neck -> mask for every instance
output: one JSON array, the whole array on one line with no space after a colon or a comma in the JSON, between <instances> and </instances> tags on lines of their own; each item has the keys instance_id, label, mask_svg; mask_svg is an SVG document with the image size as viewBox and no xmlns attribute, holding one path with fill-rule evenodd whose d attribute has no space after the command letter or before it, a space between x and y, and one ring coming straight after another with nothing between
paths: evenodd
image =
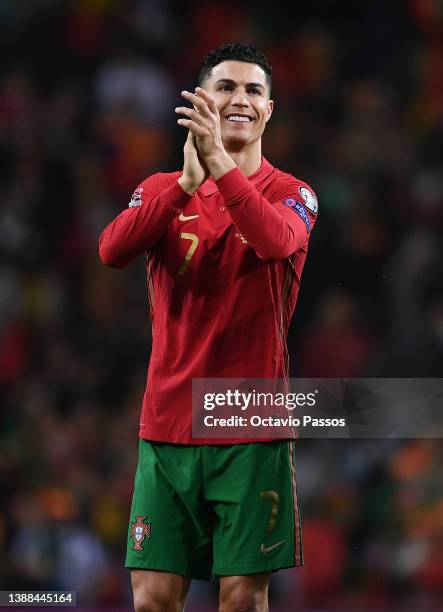
<instances>
[{"instance_id":1,"label":"neck","mask_svg":"<svg viewBox=\"0 0 443 612\"><path fill-rule=\"evenodd\" d=\"M230 147L229 144L225 145L226 151L235 163L247 177L253 174L260 168L262 160L261 145L261 140L258 140L245 147L236 150L235 146Z\"/></svg>"}]
</instances>

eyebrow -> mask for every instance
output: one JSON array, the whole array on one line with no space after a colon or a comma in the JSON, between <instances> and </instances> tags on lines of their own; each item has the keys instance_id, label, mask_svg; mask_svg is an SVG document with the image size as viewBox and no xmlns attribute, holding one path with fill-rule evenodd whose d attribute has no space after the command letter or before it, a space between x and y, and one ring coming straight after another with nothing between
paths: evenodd
<instances>
[{"instance_id":1,"label":"eyebrow","mask_svg":"<svg viewBox=\"0 0 443 612\"><path fill-rule=\"evenodd\" d=\"M238 85L237 84L234 80L226 78L223 78L216 81L216 84L226 83L227 84L234 85ZM265 89L264 85L260 83L256 83L252 82L253 83L246 83L246 87L256 87L260 88L264 90Z\"/></svg>"}]
</instances>

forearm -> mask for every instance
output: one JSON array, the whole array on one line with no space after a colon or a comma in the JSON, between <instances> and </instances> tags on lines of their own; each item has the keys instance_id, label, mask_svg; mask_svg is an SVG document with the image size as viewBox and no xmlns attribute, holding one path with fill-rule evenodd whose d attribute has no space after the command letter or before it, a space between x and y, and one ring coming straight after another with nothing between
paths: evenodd
<instances>
[{"instance_id":1,"label":"forearm","mask_svg":"<svg viewBox=\"0 0 443 612\"><path fill-rule=\"evenodd\" d=\"M272 260L283 259L296 251L304 245L308 236L304 225L294 218L291 223L260 193L254 187L238 168L224 174L216 183L225 201L233 222L250 245L260 258ZM290 215L295 214L290 211Z\"/></svg>"},{"instance_id":2,"label":"forearm","mask_svg":"<svg viewBox=\"0 0 443 612\"><path fill-rule=\"evenodd\" d=\"M184 208L192 196L188 193L175 181L172 185L139 206L125 210L113 221L108 225L100 236L99 245L99 251L102 262L106 265L113 267L122 267L128 264L138 256L152 247L162 236L171 222Z\"/></svg>"},{"instance_id":3,"label":"forearm","mask_svg":"<svg viewBox=\"0 0 443 612\"><path fill-rule=\"evenodd\" d=\"M180 186L187 194L192 196L199 187L201 185L197 183L197 182L189 180L183 174L177 181Z\"/></svg>"}]
</instances>

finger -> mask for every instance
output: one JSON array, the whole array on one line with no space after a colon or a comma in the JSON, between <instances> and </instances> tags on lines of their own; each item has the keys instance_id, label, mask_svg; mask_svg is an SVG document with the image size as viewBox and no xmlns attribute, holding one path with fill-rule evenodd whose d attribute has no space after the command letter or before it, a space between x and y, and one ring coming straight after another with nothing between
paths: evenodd
<instances>
[{"instance_id":1,"label":"finger","mask_svg":"<svg viewBox=\"0 0 443 612\"><path fill-rule=\"evenodd\" d=\"M197 110L203 115L208 116L210 115L210 110L205 100L204 100L196 94L187 91L183 91L182 96L187 100L192 103Z\"/></svg>"},{"instance_id":2,"label":"finger","mask_svg":"<svg viewBox=\"0 0 443 612\"><path fill-rule=\"evenodd\" d=\"M176 107L174 111L178 114L182 114L188 117L197 123L202 124L203 122L203 118L201 114L193 109L186 107Z\"/></svg>"},{"instance_id":3,"label":"finger","mask_svg":"<svg viewBox=\"0 0 443 612\"><path fill-rule=\"evenodd\" d=\"M211 111L217 113L218 111L215 100L207 91L200 87L196 87L195 90L198 95L198 97L202 98L204 100Z\"/></svg>"},{"instance_id":4,"label":"finger","mask_svg":"<svg viewBox=\"0 0 443 612\"><path fill-rule=\"evenodd\" d=\"M178 119L177 123L182 126L189 129L193 134L196 137L202 137L207 135L207 130L206 130L191 120L189 119L185 119L179 118L181 119Z\"/></svg>"}]
</instances>

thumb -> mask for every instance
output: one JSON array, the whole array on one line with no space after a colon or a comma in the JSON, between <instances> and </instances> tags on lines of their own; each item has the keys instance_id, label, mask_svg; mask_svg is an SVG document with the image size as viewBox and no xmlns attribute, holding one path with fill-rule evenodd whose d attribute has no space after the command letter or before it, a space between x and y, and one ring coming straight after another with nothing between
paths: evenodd
<instances>
[{"instance_id":1,"label":"thumb","mask_svg":"<svg viewBox=\"0 0 443 612\"><path fill-rule=\"evenodd\" d=\"M193 134L189 129L185 145L194 146L195 148L195 138Z\"/></svg>"},{"instance_id":2,"label":"thumb","mask_svg":"<svg viewBox=\"0 0 443 612\"><path fill-rule=\"evenodd\" d=\"M184 151L189 155L196 154L197 150L195 138L191 131L188 131L187 139L186 140L184 146Z\"/></svg>"}]
</instances>

